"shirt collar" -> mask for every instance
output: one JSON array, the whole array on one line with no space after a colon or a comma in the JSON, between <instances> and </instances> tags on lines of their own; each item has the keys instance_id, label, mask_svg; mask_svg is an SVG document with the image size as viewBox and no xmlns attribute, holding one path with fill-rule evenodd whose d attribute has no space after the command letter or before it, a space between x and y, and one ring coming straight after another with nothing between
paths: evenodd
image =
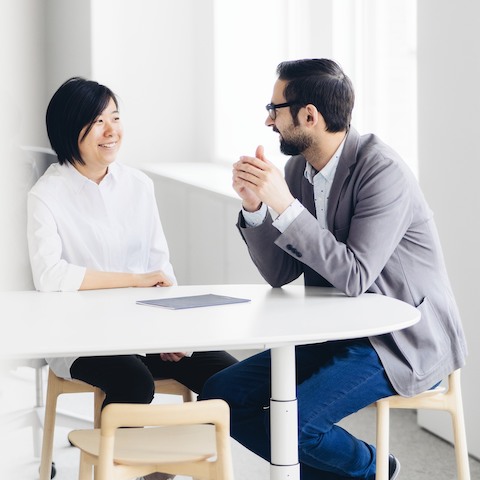
<instances>
[{"instance_id":1,"label":"shirt collar","mask_svg":"<svg viewBox=\"0 0 480 480\"><path fill-rule=\"evenodd\" d=\"M345 144L346 136L339 146L334 154L324 167L319 171L315 170L309 162L306 163L304 174L305 178L312 184L314 183L314 177L319 173L327 180L332 180L335 174L336 169Z\"/></svg>"},{"instance_id":2,"label":"shirt collar","mask_svg":"<svg viewBox=\"0 0 480 480\"><path fill-rule=\"evenodd\" d=\"M65 162L63 166L65 169L65 173L71 183L73 187L77 192L81 190L90 184L94 184L94 182L90 180L79 172L70 162ZM107 175L103 178L98 187L105 185L115 180L119 176L118 167L115 163L109 164Z\"/></svg>"}]
</instances>

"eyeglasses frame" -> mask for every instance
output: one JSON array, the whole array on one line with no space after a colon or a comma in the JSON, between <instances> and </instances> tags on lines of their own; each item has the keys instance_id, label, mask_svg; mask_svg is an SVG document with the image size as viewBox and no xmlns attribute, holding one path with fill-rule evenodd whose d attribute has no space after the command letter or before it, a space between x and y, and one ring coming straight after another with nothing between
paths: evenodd
<instances>
[{"instance_id":1,"label":"eyeglasses frame","mask_svg":"<svg viewBox=\"0 0 480 480\"><path fill-rule=\"evenodd\" d=\"M295 105L295 103L291 102L287 102L278 104L270 103L265 106L267 107L265 107L272 121L276 120L276 111L277 109Z\"/></svg>"}]
</instances>

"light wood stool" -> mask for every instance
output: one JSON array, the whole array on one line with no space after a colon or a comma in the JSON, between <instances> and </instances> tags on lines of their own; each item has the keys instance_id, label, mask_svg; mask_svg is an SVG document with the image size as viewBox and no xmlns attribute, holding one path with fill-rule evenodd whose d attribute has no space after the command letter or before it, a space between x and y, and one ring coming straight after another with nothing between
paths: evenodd
<instances>
[{"instance_id":1,"label":"light wood stool","mask_svg":"<svg viewBox=\"0 0 480 480\"><path fill-rule=\"evenodd\" d=\"M206 401L164 405L110 404L103 409L100 429L78 430L70 432L69 437L70 442L81 450L79 480L91 480L94 466L97 480L124 480L147 475L154 472L162 472L174 475L181 474L204 480L233 480L233 471L230 444L230 418L228 404L222 400L204 400Z\"/></svg>"},{"instance_id":2,"label":"light wood stool","mask_svg":"<svg viewBox=\"0 0 480 480\"><path fill-rule=\"evenodd\" d=\"M445 410L451 414L454 436L454 442L458 480L470 480L470 471L461 391L460 374L460 369L450 374L448 378L448 390L441 386L412 397L393 396L382 399L376 402L377 412L377 426L376 431L377 447L376 480L389 480L388 466L389 446L389 410L394 408L399 409L422 409Z\"/></svg>"},{"instance_id":3,"label":"light wood stool","mask_svg":"<svg viewBox=\"0 0 480 480\"><path fill-rule=\"evenodd\" d=\"M57 410L57 400L59 395L70 393L84 393L93 392L94 396L94 428L100 427L100 412L105 396L104 392L100 389L78 380L69 380L57 377L50 368L49 370L45 410L45 416L43 428L43 438L39 480L49 480L54 477L56 471L52 470L52 463L54 436ZM184 402L192 400L192 393L187 387L172 379L155 380L155 393L170 394L178 395L182 396Z\"/></svg>"}]
</instances>

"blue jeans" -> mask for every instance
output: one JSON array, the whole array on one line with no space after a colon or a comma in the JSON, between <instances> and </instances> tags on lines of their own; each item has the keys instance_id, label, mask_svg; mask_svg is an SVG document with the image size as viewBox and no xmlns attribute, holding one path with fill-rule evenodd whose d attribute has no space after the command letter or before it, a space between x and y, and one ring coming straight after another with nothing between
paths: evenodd
<instances>
[{"instance_id":1,"label":"blue jeans","mask_svg":"<svg viewBox=\"0 0 480 480\"><path fill-rule=\"evenodd\" d=\"M386 375L378 356L367 338L296 347L296 366L299 421L298 431L299 439L299 457L302 480L335 480L351 478L375 479L376 448L356 438L336 424L342 419L381 398L396 394ZM217 373L206 382L200 399L223 398L231 407L231 435L247 448L268 461L270 456L269 402L270 396L270 351L265 351Z\"/></svg>"}]
</instances>

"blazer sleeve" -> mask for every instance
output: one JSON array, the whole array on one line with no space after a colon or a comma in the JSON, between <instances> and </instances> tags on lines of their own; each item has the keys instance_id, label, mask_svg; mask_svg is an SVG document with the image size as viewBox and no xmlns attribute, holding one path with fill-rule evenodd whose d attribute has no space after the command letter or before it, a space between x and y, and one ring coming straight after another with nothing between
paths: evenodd
<instances>
[{"instance_id":1,"label":"blazer sleeve","mask_svg":"<svg viewBox=\"0 0 480 480\"><path fill-rule=\"evenodd\" d=\"M253 261L263 278L273 287L279 287L291 282L300 276L303 272L303 266L293 257L287 253L281 248L274 244L280 235L280 233L276 228L272 226L272 219L269 211L262 225L255 227L247 227L245 221L241 212L239 214L237 225L241 235L248 247L249 253Z\"/></svg>"},{"instance_id":2,"label":"blazer sleeve","mask_svg":"<svg viewBox=\"0 0 480 480\"><path fill-rule=\"evenodd\" d=\"M249 248L250 255L264 278L273 286L280 286L297 278L307 267L349 296L359 295L369 289L399 246L412 220L411 204L413 181L393 159L376 152L357 162L343 179L335 181L330 194L328 209L334 209L333 222L328 229L322 229L315 216L306 209L297 218L282 234L271 225L272 217L267 217L263 225L251 229L243 228L240 220L239 228ZM291 171L286 178L292 192L304 204L302 194L296 184L302 173L300 167Z\"/></svg>"},{"instance_id":3,"label":"blazer sleeve","mask_svg":"<svg viewBox=\"0 0 480 480\"><path fill-rule=\"evenodd\" d=\"M333 224L329 226L329 230L321 228L317 220L312 214L305 210L275 242L276 246L287 252L300 252L302 262L327 280L335 287L352 296L360 295L370 288L397 250L412 222L412 203L414 184L397 162L378 154L356 165L354 170L341 182L336 185L337 191L331 191L328 209L334 209Z\"/></svg>"}]
</instances>

